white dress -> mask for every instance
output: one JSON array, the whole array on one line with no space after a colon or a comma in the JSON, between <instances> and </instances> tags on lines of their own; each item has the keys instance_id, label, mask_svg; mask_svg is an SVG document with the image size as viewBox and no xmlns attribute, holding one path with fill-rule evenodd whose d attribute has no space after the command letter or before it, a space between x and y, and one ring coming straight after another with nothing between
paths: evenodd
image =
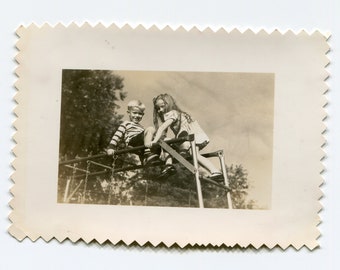
<instances>
[{"instance_id":1,"label":"white dress","mask_svg":"<svg viewBox=\"0 0 340 270\"><path fill-rule=\"evenodd\" d=\"M209 142L209 139L205 132L202 130L197 121L191 120L189 124L188 118L189 119L190 119L188 115L184 113L180 113L180 112L176 110L172 110L165 114L164 115L164 121L165 121L172 118L173 122L170 127L171 129L174 133L176 138L184 136L191 134L194 134L195 136L196 145L201 149L205 147Z\"/></svg>"}]
</instances>

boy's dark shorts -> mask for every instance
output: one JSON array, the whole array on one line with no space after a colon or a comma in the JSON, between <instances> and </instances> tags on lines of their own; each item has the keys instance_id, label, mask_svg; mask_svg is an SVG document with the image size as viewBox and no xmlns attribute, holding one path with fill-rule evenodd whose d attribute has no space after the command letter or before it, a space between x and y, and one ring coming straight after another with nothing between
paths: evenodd
<instances>
[{"instance_id":1,"label":"boy's dark shorts","mask_svg":"<svg viewBox=\"0 0 340 270\"><path fill-rule=\"evenodd\" d=\"M131 139L129 143L129 146L135 147L139 146L143 146L144 144L144 132L142 132L140 133Z\"/></svg>"},{"instance_id":2,"label":"boy's dark shorts","mask_svg":"<svg viewBox=\"0 0 340 270\"><path fill-rule=\"evenodd\" d=\"M140 133L131 139L128 145L133 147L144 146L144 132L142 132ZM151 152L159 155L161 151L161 149L159 145L156 145L151 148ZM137 150L135 153L140 156L143 156L144 154L144 149L140 150Z\"/></svg>"}]
</instances>

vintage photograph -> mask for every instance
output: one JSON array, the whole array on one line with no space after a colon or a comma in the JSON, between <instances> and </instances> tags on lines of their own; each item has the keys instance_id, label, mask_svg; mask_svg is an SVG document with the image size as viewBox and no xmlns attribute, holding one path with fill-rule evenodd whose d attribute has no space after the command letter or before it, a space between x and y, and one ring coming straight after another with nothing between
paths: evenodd
<instances>
[{"instance_id":1,"label":"vintage photograph","mask_svg":"<svg viewBox=\"0 0 340 270\"><path fill-rule=\"evenodd\" d=\"M318 246L321 203L322 165L326 113L324 109L327 73L325 67L329 61L326 54L329 50L326 37L318 32L311 34L273 31L272 33L245 31L201 31L197 30L118 27L113 25L109 27L72 24L68 26L31 26L18 28L18 55L16 109L15 157L10 220L12 224L8 231L16 238L51 239L105 243L131 243L185 247L189 245L241 247L273 247L277 245L284 249L291 245L298 249L305 245L312 250Z\"/></svg>"},{"instance_id":2,"label":"vintage photograph","mask_svg":"<svg viewBox=\"0 0 340 270\"><path fill-rule=\"evenodd\" d=\"M58 191L58 203L183 207L195 207L239 209L271 209L274 99L274 73L178 72L62 69Z\"/></svg>"}]
</instances>

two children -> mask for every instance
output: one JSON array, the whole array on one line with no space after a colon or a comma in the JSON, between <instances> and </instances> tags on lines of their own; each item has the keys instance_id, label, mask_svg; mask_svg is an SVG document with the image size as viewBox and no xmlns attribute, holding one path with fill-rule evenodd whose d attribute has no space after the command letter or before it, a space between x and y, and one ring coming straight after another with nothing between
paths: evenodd
<instances>
[{"instance_id":1,"label":"two children","mask_svg":"<svg viewBox=\"0 0 340 270\"><path fill-rule=\"evenodd\" d=\"M123 137L127 145L136 146L145 145L146 163L148 163L158 158L158 156L149 150L160 140L169 128L172 130L176 138L189 135L190 133L190 123L194 121L189 114L181 110L177 105L173 97L167 94L161 94L153 99L154 110L153 117L154 127L150 127L144 130L142 126L139 124L144 114L145 106L139 101L130 101L128 105L128 113L130 121L124 121L119 127L112 138L107 154L113 155L119 141L120 141ZM210 179L216 181L224 180L222 174L209 160L198 153L198 161L200 165L207 169L210 173ZM173 162L172 157L166 153L165 158L165 167L161 173L161 177L167 177L177 172L172 164ZM184 142L178 146L181 153L190 151L190 142ZM197 145L200 149L207 145L208 141L198 142Z\"/></svg>"},{"instance_id":2,"label":"two children","mask_svg":"<svg viewBox=\"0 0 340 270\"><path fill-rule=\"evenodd\" d=\"M146 142L146 147L150 147L161 139L163 133L169 128L172 130L176 138L183 137L189 135L191 131L190 129L190 125L193 121L192 117L187 113L182 111L177 105L173 97L167 94L161 94L153 99L154 108L154 112L153 117L154 125L157 131L153 139L149 144L147 139ZM222 173L216 168L212 162L198 153L198 163L205 168L210 172L209 178L215 181L219 181L223 180ZM161 173L165 175L174 173L174 167L172 164L172 158L169 154L165 161L166 165L164 170ZM190 150L190 143L186 141L179 145L179 149L180 153L185 153ZM207 145L209 141L203 141L197 142L197 146L200 150Z\"/></svg>"}]
</instances>

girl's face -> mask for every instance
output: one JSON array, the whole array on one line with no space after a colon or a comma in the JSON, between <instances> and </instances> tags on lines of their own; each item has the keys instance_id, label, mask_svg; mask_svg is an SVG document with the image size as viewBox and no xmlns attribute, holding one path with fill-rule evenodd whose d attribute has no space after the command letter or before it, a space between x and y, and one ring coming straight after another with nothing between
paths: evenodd
<instances>
[{"instance_id":1,"label":"girl's face","mask_svg":"<svg viewBox=\"0 0 340 270\"><path fill-rule=\"evenodd\" d=\"M159 99L158 99L155 104L156 109L158 114L162 115L167 112L166 109L167 111L167 106L165 102L163 101L165 100Z\"/></svg>"}]
</instances>

